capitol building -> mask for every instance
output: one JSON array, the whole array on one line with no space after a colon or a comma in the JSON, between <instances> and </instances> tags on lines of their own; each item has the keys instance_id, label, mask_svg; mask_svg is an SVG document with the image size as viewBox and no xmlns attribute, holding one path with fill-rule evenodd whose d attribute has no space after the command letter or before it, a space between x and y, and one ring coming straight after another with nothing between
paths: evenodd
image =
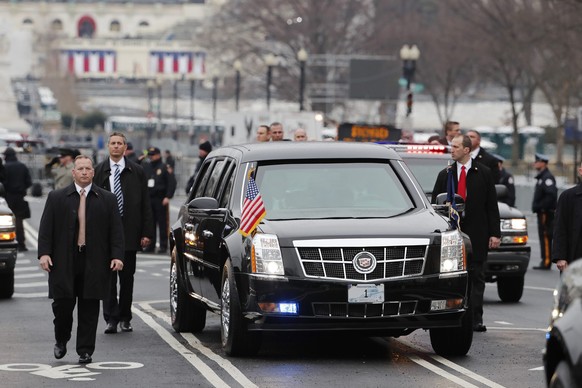
<instances>
[{"instance_id":1,"label":"capitol building","mask_svg":"<svg viewBox=\"0 0 582 388\"><path fill-rule=\"evenodd\" d=\"M31 76L36 77L46 76L48 72L57 72L61 75L70 74L78 79L89 78L118 78L149 79L159 77L166 79L179 78L203 78L205 71L205 50L194 34L178 37L172 32L177 26L192 32L220 1L188 0L152 0L130 1L100 0L46 0L42 1L4 0L0 2L0 60L5 70L4 74L13 77Z\"/></svg>"}]
</instances>

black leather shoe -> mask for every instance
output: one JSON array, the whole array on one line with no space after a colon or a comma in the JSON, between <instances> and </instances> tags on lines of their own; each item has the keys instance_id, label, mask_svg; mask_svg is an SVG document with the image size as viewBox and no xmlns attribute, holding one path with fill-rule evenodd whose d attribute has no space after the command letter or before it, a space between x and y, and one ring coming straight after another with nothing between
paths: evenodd
<instances>
[{"instance_id":1,"label":"black leather shoe","mask_svg":"<svg viewBox=\"0 0 582 388\"><path fill-rule=\"evenodd\" d=\"M109 323L107 323L107 326L104 332L106 334L112 334L117 333L117 324Z\"/></svg>"},{"instance_id":2,"label":"black leather shoe","mask_svg":"<svg viewBox=\"0 0 582 388\"><path fill-rule=\"evenodd\" d=\"M66 344L60 343L56 343L54 347L54 355L56 359L60 359L64 357L65 356L67 351L66 346Z\"/></svg>"},{"instance_id":3,"label":"black leather shoe","mask_svg":"<svg viewBox=\"0 0 582 388\"><path fill-rule=\"evenodd\" d=\"M81 364L85 364L93 362L92 361L92 356L87 353L83 353L85 354L80 355L79 360L78 362Z\"/></svg>"},{"instance_id":4,"label":"black leather shoe","mask_svg":"<svg viewBox=\"0 0 582 388\"><path fill-rule=\"evenodd\" d=\"M133 330L133 329L129 322L122 321L121 323L120 321L120 327L121 331L126 332L132 332Z\"/></svg>"},{"instance_id":5,"label":"black leather shoe","mask_svg":"<svg viewBox=\"0 0 582 388\"><path fill-rule=\"evenodd\" d=\"M533 269L538 270L550 270L551 268L552 267L548 267L541 265L537 266L534 266Z\"/></svg>"},{"instance_id":6,"label":"black leather shoe","mask_svg":"<svg viewBox=\"0 0 582 388\"><path fill-rule=\"evenodd\" d=\"M473 329L476 332L486 332L487 330L486 326L483 324L481 323L479 323L475 325Z\"/></svg>"}]
</instances>

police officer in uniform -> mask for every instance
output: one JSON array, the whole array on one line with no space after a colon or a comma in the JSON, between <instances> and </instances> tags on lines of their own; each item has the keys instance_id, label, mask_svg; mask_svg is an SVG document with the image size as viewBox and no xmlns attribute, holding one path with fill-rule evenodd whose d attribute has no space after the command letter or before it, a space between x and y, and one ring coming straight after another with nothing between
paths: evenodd
<instances>
[{"instance_id":1,"label":"police officer in uniform","mask_svg":"<svg viewBox=\"0 0 582 388\"><path fill-rule=\"evenodd\" d=\"M554 216L557 200L557 188L555 178L547 167L549 159L546 155L536 153L535 156L534 168L539 172L536 176L537 183L536 183L532 207L532 211L537 214L537 219L541 253L541 261L539 265L532 268L537 269L542 269L549 270L551 267L551 256Z\"/></svg>"},{"instance_id":2,"label":"police officer in uniform","mask_svg":"<svg viewBox=\"0 0 582 388\"><path fill-rule=\"evenodd\" d=\"M159 231L159 248L158 253L165 253L167 250L168 239L169 211L169 206L170 200L174 195L177 183L171 168L162 161L160 149L156 147L148 147L148 154L149 162L143 164L145 174L150 197L154 222L154 233L149 246L144 251L153 253L156 245L156 226Z\"/></svg>"}]
</instances>

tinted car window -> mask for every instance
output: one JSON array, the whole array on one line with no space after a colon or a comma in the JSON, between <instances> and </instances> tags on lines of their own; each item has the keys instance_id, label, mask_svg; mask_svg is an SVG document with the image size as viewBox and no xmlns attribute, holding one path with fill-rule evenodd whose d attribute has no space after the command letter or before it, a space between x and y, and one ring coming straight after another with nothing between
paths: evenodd
<instances>
[{"instance_id":1,"label":"tinted car window","mask_svg":"<svg viewBox=\"0 0 582 388\"><path fill-rule=\"evenodd\" d=\"M191 192L191 196L190 196L189 200L199 197L203 196L204 191L207 182L210 176L210 168L213 161L207 161L201 168L198 173L194 188Z\"/></svg>"},{"instance_id":2,"label":"tinted car window","mask_svg":"<svg viewBox=\"0 0 582 388\"><path fill-rule=\"evenodd\" d=\"M221 175L226 162L225 160L220 160L215 163L212 172L208 175L210 175L204 191L204 196L211 197L216 197L216 189L220 180Z\"/></svg>"},{"instance_id":3,"label":"tinted car window","mask_svg":"<svg viewBox=\"0 0 582 388\"><path fill-rule=\"evenodd\" d=\"M285 164L261 166L257 169L257 182L267 210L267 219L318 218L332 218L345 217L352 218L393 216L407 211L415 206L390 165L377 163L322 163L320 164Z\"/></svg>"},{"instance_id":4,"label":"tinted car window","mask_svg":"<svg viewBox=\"0 0 582 388\"><path fill-rule=\"evenodd\" d=\"M223 180L225 181L225 186L220 199L219 206L219 207L224 208L228 206L235 178L235 174L234 173L235 169L234 168L230 168L226 174Z\"/></svg>"},{"instance_id":5,"label":"tinted car window","mask_svg":"<svg viewBox=\"0 0 582 388\"><path fill-rule=\"evenodd\" d=\"M430 193L434 187L438 175L447 165L449 159L442 158L436 159L412 158L408 157L404 160L417 179L425 193Z\"/></svg>"}]
</instances>

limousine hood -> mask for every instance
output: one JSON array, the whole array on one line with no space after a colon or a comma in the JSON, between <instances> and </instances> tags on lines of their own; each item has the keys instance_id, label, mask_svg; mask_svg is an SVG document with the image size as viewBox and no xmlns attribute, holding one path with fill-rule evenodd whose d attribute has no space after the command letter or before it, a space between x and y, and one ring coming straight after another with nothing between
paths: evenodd
<instances>
[{"instance_id":1,"label":"limousine hood","mask_svg":"<svg viewBox=\"0 0 582 388\"><path fill-rule=\"evenodd\" d=\"M261 224L260 229L263 233L277 235L281 247L293 247L293 241L299 240L322 239L387 238L401 238L427 237L445 231L449 228L447 221L437 214L429 211L424 211L388 218L352 218L273 220L266 220Z\"/></svg>"}]
</instances>

